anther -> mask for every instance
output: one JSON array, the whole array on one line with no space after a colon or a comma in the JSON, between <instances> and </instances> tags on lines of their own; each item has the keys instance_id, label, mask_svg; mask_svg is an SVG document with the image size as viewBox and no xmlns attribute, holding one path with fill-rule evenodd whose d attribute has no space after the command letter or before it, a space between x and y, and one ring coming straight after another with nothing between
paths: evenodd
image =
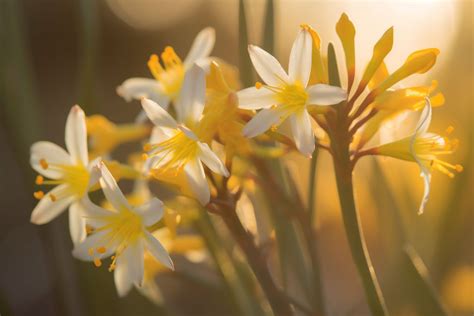
<instances>
[{"instance_id":1,"label":"anther","mask_svg":"<svg viewBox=\"0 0 474 316\"><path fill-rule=\"evenodd\" d=\"M455 170L458 172L462 172L463 170L463 166L459 164L456 164L455 166Z\"/></svg>"},{"instance_id":2,"label":"anther","mask_svg":"<svg viewBox=\"0 0 474 316\"><path fill-rule=\"evenodd\" d=\"M304 30L309 30L310 26L307 24L306 23L302 23L301 25L300 23L300 28Z\"/></svg>"},{"instance_id":3,"label":"anther","mask_svg":"<svg viewBox=\"0 0 474 316\"><path fill-rule=\"evenodd\" d=\"M148 155L145 153L144 152L141 156L141 158L144 162L145 161L148 159Z\"/></svg>"},{"instance_id":4,"label":"anther","mask_svg":"<svg viewBox=\"0 0 474 316\"><path fill-rule=\"evenodd\" d=\"M58 199L57 198L54 194L50 193L49 196L52 202L54 202Z\"/></svg>"},{"instance_id":5,"label":"anther","mask_svg":"<svg viewBox=\"0 0 474 316\"><path fill-rule=\"evenodd\" d=\"M94 252L94 249L93 248L89 248L88 251L89 256L93 256Z\"/></svg>"},{"instance_id":6,"label":"anther","mask_svg":"<svg viewBox=\"0 0 474 316\"><path fill-rule=\"evenodd\" d=\"M445 131L447 135L451 134L454 130L454 127L453 126L449 126Z\"/></svg>"},{"instance_id":7,"label":"anther","mask_svg":"<svg viewBox=\"0 0 474 316\"><path fill-rule=\"evenodd\" d=\"M257 81L255 84L255 88L258 89L262 88L263 84L261 82Z\"/></svg>"},{"instance_id":8,"label":"anther","mask_svg":"<svg viewBox=\"0 0 474 316\"><path fill-rule=\"evenodd\" d=\"M148 150L149 152L152 148L151 144L147 143L143 145L143 150L148 152Z\"/></svg>"},{"instance_id":9,"label":"anther","mask_svg":"<svg viewBox=\"0 0 474 316\"><path fill-rule=\"evenodd\" d=\"M91 226L86 226L86 232L87 234L91 234L94 230Z\"/></svg>"},{"instance_id":10,"label":"anther","mask_svg":"<svg viewBox=\"0 0 474 316\"><path fill-rule=\"evenodd\" d=\"M39 175L36 177L35 183L38 185L39 185L43 184L44 180L43 176Z\"/></svg>"},{"instance_id":11,"label":"anther","mask_svg":"<svg viewBox=\"0 0 474 316\"><path fill-rule=\"evenodd\" d=\"M102 254L104 254L106 252L106 248L103 246L99 247L95 250L99 253Z\"/></svg>"},{"instance_id":12,"label":"anther","mask_svg":"<svg viewBox=\"0 0 474 316\"><path fill-rule=\"evenodd\" d=\"M44 196L44 192L42 191L37 191L33 193L34 197L39 200L43 198Z\"/></svg>"},{"instance_id":13,"label":"anther","mask_svg":"<svg viewBox=\"0 0 474 316\"><path fill-rule=\"evenodd\" d=\"M100 267L102 264L101 260L98 258L94 258L94 264L96 267Z\"/></svg>"},{"instance_id":14,"label":"anther","mask_svg":"<svg viewBox=\"0 0 474 316\"><path fill-rule=\"evenodd\" d=\"M48 167L49 166L45 159L40 159L39 164L40 162L41 167L46 170Z\"/></svg>"}]
</instances>

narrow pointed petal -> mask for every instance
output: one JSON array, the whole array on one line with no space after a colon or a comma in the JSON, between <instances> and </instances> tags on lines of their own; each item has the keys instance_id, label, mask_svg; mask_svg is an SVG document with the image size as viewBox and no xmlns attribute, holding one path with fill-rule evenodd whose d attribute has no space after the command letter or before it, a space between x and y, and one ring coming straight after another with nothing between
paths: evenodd
<instances>
[{"instance_id":1,"label":"narrow pointed petal","mask_svg":"<svg viewBox=\"0 0 474 316\"><path fill-rule=\"evenodd\" d=\"M148 117L155 125L160 127L175 128L177 127L177 123L168 113L168 112L155 102L149 99L144 98L141 102L142 106Z\"/></svg>"},{"instance_id":2,"label":"narrow pointed petal","mask_svg":"<svg viewBox=\"0 0 474 316\"><path fill-rule=\"evenodd\" d=\"M202 205L206 205L210 199L210 194L209 187L202 164L199 159L195 159L190 162L185 166L184 170L190 187L196 198Z\"/></svg>"},{"instance_id":3,"label":"narrow pointed petal","mask_svg":"<svg viewBox=\"0 0 474 316\"><path fill-rule=\"evenodd\" d=\"M88 166L87 133L85 115L82 109L78 105L74 105L71 109L66 122L65 139L66 146L72 158L73 162L77 164L80 163L84 166Z\"/></svg>"},{"instance_id":4,"label":"narrow pointed petal","mask_svg":"<svg viewBox=\"0 0 474 316\"><path fill-rule=\"evenodd\" d=\"M92 187L99 181L101 174L99 166L99 164L102 160L102 157L98 157L91 162L90 162L88 166L87 167L89 173L89 177L88 190Z\"/></svg>"},{"instance_id":5,"label":"narrow pointed petal","mask_svg":"<svg viewBox=\"0 0 474 316\"><path fill-rule=\"evenodd\" d=\"M67 184L61 184L53 189L44 196L39 202L34 209L31 215L30 221L35 224L45 224L49 222L55 218L68 208L71 203L76 199L73 195L69 196L62 197L66 191L68 186ZM57 197L61 197L63 198L60 198L53 202L51 198L50 199L51 194Z\"/></svg>"},{"instance_id":6,"label":"narrow pointed petal","mask_svg":"<svg viewBox=\"0 0 474 316\"><path fill-rule=\"evenodd\" d=\"M133 281L131 278L128 263L124 255L127 250L126 248L122 255L117 258L116 265L114 272L114 280L117 291L119 297L124 297L129 293L133 286Z\"/></svg>"},{"instance_id":7,"label":"narrow pointed petal","mask_svg":"<svg viewBox=\"0 0 474 316\"><path fill-rule=\"evenodd\" d=\"M255 69L264 82L269 85L274 86L279 86L283 83L289 81L289 77L283 69L278 61L271 55L269 53L258 47L253 45L249 45L248 49L250 57Z\"/></svg>"},{"instance_id":8,"label":"narrow pointed petal","mask_svg":"<svg viewBox=\"0 0 474 316\"><path fill-rule=\"evenodd\" d=\"M207 27L198 33L193 43L189 52L184 61L184 63L187 67L191 67L195 62L201 59L208 57L214 47L215 41L215 30L211 27Z\"/></svg>"},{"instance_id":9,"label":"narrow pointed petal","mask_svg":"<svg viewBox=\"0 0 474 316\"><path fill-rule=\"evenodd\" d=\"M250 87L240 91L237 93L239 105L239 108L253 110L265 108L269 108L276 103L275 93L267 89L262 88L258 89L254 87Z\"/></svg>"},{"instance_id":10,"label":"narrow pointed petal","mask_svg":"<svg viewBox=\"0 0 474 316\"><path fill-rule=\"evenodd\" d=\"M59 179L64 175L61 171L51 168L43 169L39 161L43 159L49 164L70 165L72 161L70 156L64 149L53 143L45 141L35 142L31 147L30 152L30 163L33 169L39 173L49 178L54 179Z\"/></svg>"},{"instance_id":11,"label":"narrow pointed petal","mask_svg":"<svg viewBox=\"0 0 474 316\"><path fill-rule=\"evenodd\" d=\"M180 95L176 101L176 108L178 120L181 123L189 124L191 125L199 121L204 108L206 85L205 78L205 74L202 68L195 64L186 73Z\"/></svg>"},{"instance_id":12,"label":"narrow pointed petal","mask_svg":"<svg viewBox=\"0 0 474 316\"><path fill-rule=\"evenodd\" d=\"M348 90L350 91L354 80L355 72L355 36L356 32L353 24L348 17L344 12L337 23L336 27L336 31L340 39L343 46L345 56L346 66L348 78Z\"/></svg>"},{"instance_id":13,"label":"narrow pointed petal","mask_svg":"<svg viewBox=\"0 0 474 316\"><path fill-rule=\"evenodd\" d=\"M136 100L140 100L143 98L147 98L153 100L165 109L167 109L170 101L169 99L163 91L162 86L158 81L154 79L144 78L131 78L124 81L116 90L117 94L123 98L128 102L134 99Z\"/></svg>"},{"instance_id":14,"label":"narrow pointed petal","mask_svg":"<svg viewBox=\"0 0 474 316\"><path fill-rule=\"evenodd\" d=\"M290 80L294 82L298 81L303 84L305 88L307 84L310 76L311 69L312 49L312 41L310 33L305 29L300 30L294 43L291 50L289 64L289 74Z\"/></svg>"},{"instance_id":15,"label":"narrow pointed petal","mask_svg":"<svg viewBox=\"0 0 474 316\"><path fill-rule=\"evenodd\" d=\"M163 202L157 198L152 198L151 200L144 204L140 206L135 208L134 211L142 216L143 222L145 226L150 226L156 223L162 218L164 213Z\"/></svg>"},{"instance_id":16,"label":"narrow pointed petal","mask_svg":"<svg viewBox=\"0 0 474 316\"><path fill-rule=\"evenodd\" d=\"M101 175L100 184L104 194L107 199L118 212L124 207L128 209L131 209L130 205L123 194L114 178L106 166L102 161L99 165L101 171Z\"/></svg>"},{"instance_id":17,"label":"narrow pointed petal","mask_svg":"<svg viewBox=\"0 0 474 316\"><path fill-rule=\"evenodd\" d=\"M315 147L315 143L314 134L311 125L311 119L309 114L305 109L303 111L293 114L290 118L292 132L294 141L296 146L301 153L307 157L311 157L314 151Z\"/></svg>"},{"instance_id":18,"label":"narrow pointed petal","mask_svg":"<svg viewBox=\"0 0 474 316\"><path fill-rule=\"evenodd\" d=\"M167 251L163 246L152 234L147 231L145 233L145 237L146 247L155 258L161 263L167 267L172 270L174 270L174 265Z\"/></svg>"},{"instance_id":19,"label":"narrow pointed petal","mask_svg":"<svg viewBox=\"0 0 474 316\"><path fill-rule=\"evenodd\" d=\"M127 264L128 276L135 286L141 287L143 283L144 273L144 243L142 239L139 239L136 243L128 245L121 255L126 263Z\"/></svg>"},{"instance_id":20,"label":"narrow pointed petal","mask_svg":"<svg viewBox=\"0 0 474 316\"><path fill-rule=\"evenodd\" d=\"M214 172L222 175L226 177L229 177L229 173L226 167L225 166L216 154L212 151L208 145L204 143L198 142L198 144L200 148L201 154L200 152L199 158L206 166Z\"/></svg>"},{"instance_id":21,"label":"narrow pointed petal","mask_svg":"<svg viewBox=\"0 0 474 316\"><path fill-rule=\"evenodd\" d=\"M111 256L115 252L115 248L108 245L102 244L108 232L107 230L101 231L93 233L86 237L84 241L76 245L75 246L71 254L76 258L80 260L87 261L92 261L96 258L101 259ZM105 253L100 253L94 252L92 256L90 253L90 249L95 249L101 246L107 246Z\"/></svg>"},{"instance_id":22,"label":"narrow pointed petal","mask_svg":"<svg viewBox=\"0 0 474 316\"><path fill-rule=\"evenodd\" d=\"M76 245L83 241L86 237L86 224L82 207L83 207L80 202L75 202L70 205L69 211L69 227L72 243Z\"/></svg>"},{"instance_id":23,"label":"narrow pointed petal","mask_svg":"<svg viewBox=\"0 0 474 316\"><path fill-rule=\"evenodd\" d=\"M246 125L243 129L243 133L245 137L251 138L261 134L267 131L271 126L276 124L280 121L280 117L281 113L275 109L263 109L252 118Z\"/></svg>"},{"instance_id":24,"label":"narrow pointed petal","mask_svg":"<svg viewBox=\"0 0 474 316\"><path fill-rule=\"evenodd\" d=\"M347 95L346 91L339 87L322 84L317 84L306 88L309 95L308 104L319 105L332 105L337 104L347 99Z\"/></svg>"}]
</instances>

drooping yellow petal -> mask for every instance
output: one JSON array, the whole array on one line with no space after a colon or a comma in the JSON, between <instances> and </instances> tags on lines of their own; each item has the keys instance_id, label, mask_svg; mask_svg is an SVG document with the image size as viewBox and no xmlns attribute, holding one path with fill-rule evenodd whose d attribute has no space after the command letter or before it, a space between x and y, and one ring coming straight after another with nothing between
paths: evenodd
<instances>
[{"instance_id":1,"label":"drooping yellow petal","mask_svg":"<svg viewBox=\"0 0 474 316\"><path fill-rule=\"evenodd\" d=\"M389 76L389 73L385 63L383 61L376 71L371 79L368 84L368 88L371 90L375 89L378 86Z\"/></svg>"},{"instance_id":2,"label":"drooping yellow petal","mask_svg":"<svg viewBox=\"0 0 474 316\"><path fill-rule=\"evenodd\" d=\"M317 32L313 28L308 25L302 25L302 27L306 28L309 32L311 36L312 40L312 63L310 77L308 85L312 85L320 83L328 83L328 78L327 71L320 48L320 42L321 44L320 38Z\"/></svg>"},{"instance_id":3,"label":"drooping yellow petal","mask_svg":"<svg viewBox=\"0 0 474 316\"><path fill-rule=\"evenodd\" d=\"M348 79L348 86L347 91L350 91L354 80L355 72L355 48L354 41L356 32L353 24L345 13L343 13L340 18L336 25L336 31L342 43L345 55L346 64Z\"/></svg>"}]
</instances>

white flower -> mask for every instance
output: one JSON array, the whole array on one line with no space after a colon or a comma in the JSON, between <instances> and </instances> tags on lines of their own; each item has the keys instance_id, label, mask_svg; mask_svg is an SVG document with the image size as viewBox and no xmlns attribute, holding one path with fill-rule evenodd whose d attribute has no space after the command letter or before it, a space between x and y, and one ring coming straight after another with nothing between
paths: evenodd
<instances>
[{"instance_id":1,"label":"white flower","mask_svg":"<svg viewBox=\"0 0 474 316\"><path fill-rule=\"evenodd\" d=\"M41 175L36 178L37 185L51 185L56 186L46 194L41 191L35 192L34 196L40 200L31 215L31 222L35 224L44 224L49 222L69 207L69 225L72 241L76 243L82 240L86 234L84 221L81 217L81 209L80 200L98 180L98 175L92 168L94 163L89 163L87 144L87 135L84 111L76 105L71 109L67 119L65 133L65 141L68 152L53 143L45 141L36 142L31 147L30 165ZM50 178L46 181L43 177Z\"/></svg>"},{"instance_id":2,"label":"white flower","mask_svg":"<svg viewBox=\"0 0 474 316\"><path fill-rule=\"evenodd\" d=\"M161 106L166 109L171 101L176 101L180 96L183 90L182 88L184 79L186 74L192 67L196 63L203 67L208 66L210 61L208 57L214 47L215 39L215 29L208 27L200 32L196 37L188 54L183 63L170 46L166 47L164 51L161 55L163 66L160 64L158 55L151 55L148 65L155 79L141 78L131 78L126 80L117 89L117 93L127 101L134 99L140 100L145 97L157 102Z\"/></svg>"},{"instance_id":3,"label":"white flower","mask_svg":"<svg viewBox=\"0 0 474 316\"><path fill-rule=\"evenodd\" d=\"M214 172L227 176L229 175L228 171L220 160L207 144L200 141L197 135L199 121L204 107L205 89L205 72L196 64L189 72L182 88L187 92L180 98L180 105L177 109L178 122L187 124L179 124L161 107L150 99L142 99L143 108L149 118L156 125L149 143L144 147L150 157L146 163L146 170L155 169L163 171L173 170L177 173L184 169L189 186L198 200L204 205L208 203L210 198L210 193L202 162Z\"/></svg>"},{"instance_id":4,"label":"white flower","mask_svg":"<svg viewBox=\"0 0 474 316\"><path fill-rule=\"evenodd\" d=\"M425 207L429 197L430 192L431 170L435 169L453 178L455 174L449 170L461 172L463 168L459 164L454 165L441 160L436 156L450 154L456 149L458 142L428 131L431 122L432 112L432 108L429 98L425 98L426 105L422 112L415 130L410 136L384 144L368 150L372 154L388 156L404 160L416 162L420 169L424 182L424 191L422 201L419 208L419 214L423 213Z\"/></svg>"},{"instance_id":5,"label":"white flower","mask_svg":"<svg viewBox=\"0 0 474 316\"><path fill-rule=\"evenodd\" d=\"M279 62L271 55L257 46L249 45L249 54L255 69L266 85L257 82L256 86L245 89L238 92L239 107L243 109L263 109L245 126L243 131L245 136L250 137L256 136L279 124L288 118L290 122L294 141L299 151L305 155L309 156L313 153L315 145L314 137L311 125L311 118L307 110L309 105L331 105L336 104L346 99L346 93L342 88L321 84L307 86L311 71L312 43L311 34L305 29L301 29L291 49L288 75L283 69Z\"/></svg>"},{"instance_id":6,"label":"white flower","mask_svg":"<svg viewBox=\"0 0 474 316\"><path fill-rule=\"evenodd\" d=\"M81 243L74 248L73 255L77 258L87 261L93 261L98 268L102 265L102 259L113 255L109 271L114 271L114 279L119 296L125 296L134 285L139 287L143 284L144 272L144 259L145 249L149 251L158 261L170 269L174 269L172 261L162 244L146 229L160 220L163 215L163 204L159 199L153 198L147 203L137 207L132 207L124 196L113 177L103 162L97 164L101 174L100 185L104 194L115 210L108 210L93 204L87 196L82 201L87 222L93 229L92 233Z\"/></svg>"}]
</instances>

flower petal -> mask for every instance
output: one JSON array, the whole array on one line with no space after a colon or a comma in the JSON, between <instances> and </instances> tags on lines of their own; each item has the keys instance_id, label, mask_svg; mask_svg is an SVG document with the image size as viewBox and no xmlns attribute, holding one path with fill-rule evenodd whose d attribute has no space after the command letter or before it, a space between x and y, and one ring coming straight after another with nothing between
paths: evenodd
<instances>
[{"instance_id":1,"label":"flower petal","mask_svg":"<svg viewBox=\"0 0 474 316\"><path fill-rule=\"evenodd\" d=\"M90 189L92 187L99 181L101 174L100 170L98 166L102 159L101 157L98 157L91 162L89 164L87 167L89 174L89 178L88 189Z\"/></svg>"},{"instance_id":2,"label":"flower petal","mask_svg":"<svg viewBox=\"0 0 474 316\"><path fill-rule=\"evenodd\" d=\"M229 173L226 167L225 166L216 154L212 151L208 145L209 144L198 142L198 146L199 146L201 153L200 151L199 159L210 169L214 172L222 175L228 178L229 174Z\"/></svg>"},{"instance_id":3,"label":"flower petal","mask_svg":"<svg viewBox=\"0 0 474 316\"><path fill-rule=\"evenodd\" d=\"M80 163L84 166L88 166L87 133L85 115L82 109L78 105L74 105L71 109L66 122L65 139L66 146L71 156L74 163L78 164Z\"/></svg>"},{"instance_id":4,"label":"flower petal","mask_svg":"<svg viewBox=\"0 0 474 316\"><path fill-rule=\"evenodd\" d=\"M70 205L69 211L69 228L72 241L75 246L84 240L86 236L86 225L84 216L83 205L79 202L75 202Z\"/></svg>"},{"instance_id":5,"label":"flower petal","mask_svg":"<svg viewBox=\"0 0 474 316\"><path fill-rule=\"evenodd\" d=\"M116 90L117 94L129 102L133 99L137 100L141 100L143 98L147 98L153 100L165 109L167 109L170 101L169 99L163 91L161 83L154 79L144 78L131 78L124 81Z\"/></svg>"},{"instance_id":6,"label":"flower petal","mask_svg":"<svg viewBox=\"0 0 474 316\"><path fill-rule=\"evenodd\" d=\"M31 215L30 221L35 224L45 224L49 222L55 218L65 210L76 198L72 195L63 197L68 188L68 184L61 184L56 187L46 194L39 202L34 209ZM51 194L57 197L62 197L53 202L50 196Z\"/></svg>"},{"instance_id":7,"label":"flower petal","mask_svg":"<svg viewBox=\"0 0 474 316\"><path fill-rule=\"evenodd\" d=\"M198 60L209 56L214 46L215 42L215 30L211 27L207 27L198 33L193 43L189 52L184 61L185 66L190 67Z\"/></svg>"},{"instance_id":8,"label":"flower petal","mask_svg":"<svg viewBox=\"0 0 474 316\"><path fill-rule=\"evenodd\" d=\"M88 194L80 201L82 208L83 216L86 222L86 224L94 228L99 228L105 226L107 223L106 218L117 213L116 211L110 210L105 209L95 204L89 199Z\"/></svg>"},{"instance_id":9,"label":"flower petal","mask_svg":"<svg viewBox=\"0 0 474 316\"><path fill-rule=\"evenodd\" d=\"M195 64L186 73L180 93L176 101L175 106L177 113L178 122L192 125L200 120L204 107L206 86L204 70Z\"/></svg>"},{"instance_id":10,"label":"flower petal","mask_svg":"<svg viewBox=\"0 0 474 316\"><path fill-rule=\"evenodd\" d=\"M307 110L303 110L294 114L290 116L291 127L294 141L296 146L301 153L306 156L310 157L313 153L315 148L315 144L314 135L311 124L311 119L309 114Z\"/></svg>"},{"instance_id":11,"label":"flower petal","mask_svg":"<svg viewBox=\"0 0 474 316\"><path fill-rule=\"evenodd\" d=\"M144 98L141 102L142 106L146 113L149 119L157 126L161 127L176 128L177 124L175 120L168 114L168 112L155 102L149 99Z\"/></svg>"},{"instance_id":12,"label":"flower petal","mask_svg":"<svg viewBox=\"0 0 474 316\"><path fill-rule=\"evenodd\" d=\"M258 89L254 87L250 87L237 92L239 108L244 109L250 109L248 110L257 109L268 108L276 103L275 93L267 89L263 88Z\"/></svg>"},{"instance_id":13,"label":"flower petal","mask_svg":"<svg viewBox=\"0 0 474 316\"><path fill-rule=\"evenodd\" d=\"M92 261L97 258L98 259L102 259L111 256L115 251L115 247L108 246L107 244L106 251L103 253L94 252L91 256L90 249L95 249L99 247L104 246L104 240L106 240L106 236L110 231L105 230L103 231L96 232L86 237L84 241L74 247L72 254L75 258L85 261Z\"/></svg>"},{"instance_id":14,"label":"flower petal","mask_svg":"<svg viewBox=\"0 0 474 316\"><path fill-rule=\"evenodd\" d=\"M118 212L124 207L131 210L131 207L123 194L114 178L106 166L102 161L99 165L101 172L100 184L104 194L107 199Z\"/></svg>"},{"instance_id":15,"label":"flower petal","mask_svg":"<svg viewBox=\"0 0 474 316\"><path fill-rule=\"evenodd\" d=\"M312 41L310 33L305 28L299 31L291 50L289 62L289 66L288 73L290 78L293 82L298 81L303 84L304 87L306 87L309 79L311 70L312 50Z\"/></svg>"},{"instance_id":16,"label":"flower petal","mask_svg":"<svg viewBox=\"0 0 474 316\"><path fill-rule=\"evenodd\" d=\"M307 91L309 95L308 104L321 105L333 105L339 103L343 101L348 97L346 91L339 87L322 84L317 84L307 88L306 92Z\"/></svg>"},{"instance_id":17,"label":"flower petal","mask_svg":"<svg viewBox=\"0 0 474 316\"><path fill-rule=\"evenodd\" d=\"M114 272L114 281L119 297L124 297L129 293L133 286L133 282L129 275L129 271L128 266L126 261L124 261L123 256L118 256L116 266Z\"/></svg>"},{"instance_id":18,"label":"flower petal","mask_svg":"<svg viewBox=\"0 0 474 316\"><path fill-rule=\"evenodd\" d=\"M273 125L279 123L281 113L276 109L263 109L258 113L247 123L243 129L243 133L245 137L251 138L261 134L268 130Z\"/></svg>"},{"instance_id":19,"label":"flower petal","mask_svg":"<svg viewBox=\"0 0 474 316\"><path fill-rule=\"evenodd\" d=\"M255 69L264 82L269 85L274 86L280 86L284 82L289 82L289 77L283 69L278 61L270 54L262 49L258 47L253 45L249 45L248 49L250 57Z\"/></svg>"},{"instance_id":20,"label":"flower petal","mask_svg":"<svg viewBox=\"0 0 474 316\"><path fill-rule=\"evenodd\" d=\"M206 205L210 199L210 195L209 186L207 182L204 170L202 164L199 159L196 159L191 161L185 166L184 170L190 187L192 191L197 199L202 205Z\"/></svg>"},{"instance_id":21,"label":"flower petal","mask_svg":"<svg viewBox=\"0 0 474 316\"><path fill-rule=\"evenodd\" d=\"M39 173L49 178L54 179L58 179L63 177L63 173L56 169L51 168L43 169L40 163L40 159L45 159L48 164L70 165L72 161L70 156L64 149L53 143L45 141L35 142L31 147L30 152L30 163L33 169Z\"/></svg>"},{"instance_id":22,"label":"flower petal","mask_svg":"<svg viewBox=\"0 0 474 316\"><path fill-rule=\"evenodd\" d=\"M141 205L138 207L134 208L134 211L142 216L143 222L145 226L150 226L158 222L162 218L164 213L163 202L157 198L153 198L146 203Z\"/></svg>"},{"instance_id":23,"label":"flower petal","mask_svg":"<svg viewBox=\"0 0 474 316\"><path fill-rule=\"evenodd\" d=\"M114 274L114 279L117 291L119 296L122 297L126 296L132 288L133 284L137 285L138 287L142 286L144 273L144 247L142 241L138 240L136 244L130 245L117 257L116 266Z\"/></svg>"},{"instance_id":24,"label":"flower petal","mask_svg":"<svg viewBox=\"0 0 474 316\"><path fill-rule=\"evenodd\" d=\"M174 265L167 251L163 246L152 234L147 231L145 233L145 239L146 247L155 258L161 263L167 267L172 270L174 270Z\"/></svg>"}]
</instances>

